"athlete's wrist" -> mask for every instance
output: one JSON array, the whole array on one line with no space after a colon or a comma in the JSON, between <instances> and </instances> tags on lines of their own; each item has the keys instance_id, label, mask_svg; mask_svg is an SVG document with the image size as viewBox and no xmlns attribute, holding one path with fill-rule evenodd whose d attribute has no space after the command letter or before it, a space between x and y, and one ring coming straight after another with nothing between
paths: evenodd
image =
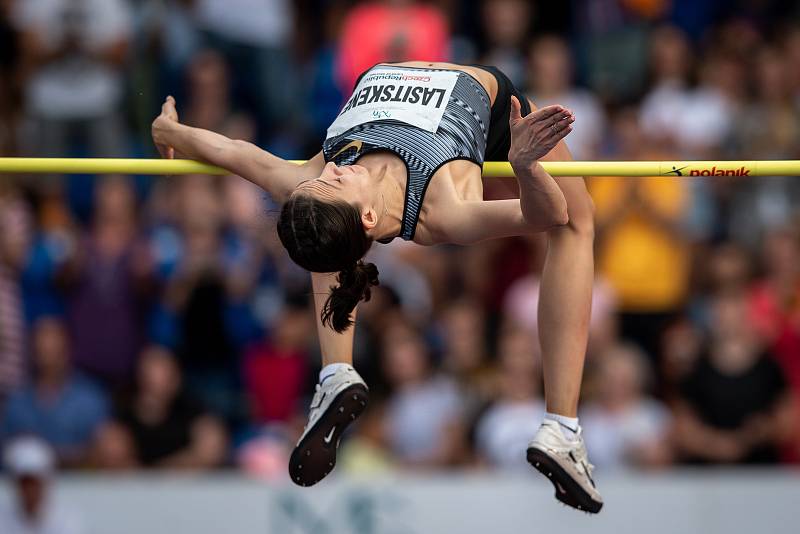
<instances>
[{"instance_id":1,"label":"athlete's wrist","mask_svg":"<svg viewBox=\"0 0 800 534\"><path fill-rule=\"evenodd\" d=\"M152 136L157 143L168 143L170 136L174 134L180 124L176 121L167 118L163 116L159 116L154 121L152 127Z\"/></svg>"},{"instance_id":2,"label":"athlete's wrist","mask_svg":"<svg viewBox=\"0 0 800 534\"><path fill-rule=\"evenodd\" d=\"M510 158L510 161L512 168L517 176L521 175L528 175L532 176L538 173L542 168L538 159L528 158Z\"/></svg>"}]
</instances>

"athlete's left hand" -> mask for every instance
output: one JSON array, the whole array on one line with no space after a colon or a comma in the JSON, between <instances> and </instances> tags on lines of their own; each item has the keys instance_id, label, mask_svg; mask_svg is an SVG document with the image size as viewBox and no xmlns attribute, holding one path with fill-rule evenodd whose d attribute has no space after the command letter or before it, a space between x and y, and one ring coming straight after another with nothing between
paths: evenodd
<instances>
[{"instance_id":1,"label":"athlete's left hand","mask_svg":"<svg viewBox=\"0 0 800 534\"><path fill-rule=\"evenodd\" d=\"M175 155L175 151L173 147L169 145L168 140L169 133L174 125L179 123L179 118L177 113L175 100L172 96L168 96L162 106L161 114L152 122L151 132L154 142L161 156L166 159L174 159Z\"/></svg>"},{"instance_id":2,"label":"athlete's left hand","mask_svg":"<svg viewBox=\"0 0 800 534\"><path fill-rule=\"evenodd\" d=\"M512 95L511 100L510 127L511 133L511 146L508 157L513 166L528 166L536 162L550 151L562 139L572 131L572 124L575 118L570 110L560 105L555 105L544 107L530 113L524 118L521 114L521 105L518 99Z\"/></svg>"}]
</instances>

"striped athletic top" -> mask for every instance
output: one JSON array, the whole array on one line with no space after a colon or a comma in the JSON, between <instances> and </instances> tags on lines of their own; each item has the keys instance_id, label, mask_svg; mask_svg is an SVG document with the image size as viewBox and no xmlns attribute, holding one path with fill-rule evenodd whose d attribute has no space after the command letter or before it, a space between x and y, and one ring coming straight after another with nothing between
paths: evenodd
<instances>
[{"instance_id":1,"label":"striped athletic top","mask_svg":"<svg viewBox=\"0 0 800 534\"><path fill-rule=\"evenodd\" d=\"M470 75L459 71L378 65L364 73L357 83L354 92L333 124L323 145L323 152L326 162L332 161L338 165L355 164L361 156L376 151L390 151L403 160L407 169L407 184L402 222L399 236L406 240L413 240L425 193L431 178L442 165L454 160L467 160L483 165L490 119L490 97L481 84Z\"/></svg>"}]
</instances>

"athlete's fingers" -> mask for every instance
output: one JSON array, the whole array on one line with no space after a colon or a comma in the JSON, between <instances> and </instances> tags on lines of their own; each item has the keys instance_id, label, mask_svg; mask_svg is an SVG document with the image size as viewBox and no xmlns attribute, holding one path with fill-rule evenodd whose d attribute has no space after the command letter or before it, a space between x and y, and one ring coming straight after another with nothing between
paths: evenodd
<instances>
[{"instance_id":1,"label":"athlete's fingers","mask_svg":"<svg viewBox=\"0 0 800 534\"><path fill-rule=\"evenodd\" d=\"M511 98L511 102L510 121L512 124L522 119L521 110L521 105L519 101L516 96L512 95Z\"/></svg>"},{"instance_id":2,"label":"athlete's fingers","mask_svg":"<svg viewBox=\"0 0 800 534\"><path fill-rule=\"evenodd\" d=\"M538 132L539 135L547 136L552 134L555 131L562 129L567 125L574 121L574 118L569 111L562 111L544 120L541 120L535 123L531 124L531 128Z\"/></svg>"},{"instance_id":3,"label":"athlete's fingers","mask_svg":"<svg viewBox=\"0 0 800 534\"><path fill-rule=\"evenodd\" d=\"M176 108L176 101L172 96L168 96L162 106L162 114L173 120L178 121L178 116Z\"/></svg>"},{"instance_id":4,"label":"athlete's fingers","mask_svg":"<svg viewBox=\"0 0 800 534\"><path fill-rule=\"evenodd\" d=\"M566 109L559 105L551 105L539 109L531 113L524 118L529 122L534 123L544 121L559 113L563 113Z\"/></svg>"},{"instance_id":5,"label":"athlete's fingers","mask_svg":"<svg viewBox=\"0 0 800 534\"><path fill-rule=\"evenodd\" d=\"M166 158L167 156L166 149L168 148L163 145L159 144L155 145L159 153L162 158Z\"/></svg>"},{"instance_id":6,"label":"athlete's fingers","mask_svg":"<svg viewBox=\"0 0 800 534\"><path fill-rule=\"evenodd\" d=\"M552 135L548 140L548 143L552 143L554 145L559 141L567 136L572 130L571 123L565 127L561 129L554 131Z\"/></svg>"},{"instance_id":7,"label":"athlete's fingers","mask_svg":"<svg viewBox=\"0 0 800 534\"><path fill-rule=\"evenodd\" d=\"M175 152L174 148L169 146L160 144L156 144L157 149L159 153L163 159L175 159Z\"/></svg>"},{"instance_id":8,"label":"athlete's fingers","mask_svg":"<svg viewBox=\"0 0 800 534\"><path fill-rule=\"evenodd\" d=\"M571 125L575 121L574 116L570 115L566 115L561 117L557 120L550 126L551 130L555 131L559 131Z\"/></svg>"}]
</instances>

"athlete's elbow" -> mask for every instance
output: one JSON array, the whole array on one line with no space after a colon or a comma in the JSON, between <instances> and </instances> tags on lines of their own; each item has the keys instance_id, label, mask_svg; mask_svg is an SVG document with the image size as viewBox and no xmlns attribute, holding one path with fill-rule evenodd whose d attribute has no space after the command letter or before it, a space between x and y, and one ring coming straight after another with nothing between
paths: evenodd
<instances>
[{"instance_id":1,"label":"athlete's elbow","mask_svg":"<svg viewBox=\"0 0 800 534\"><path fill-rule=\"evenodd\" d=\"M566 206L562 208L557 209L552 212L548 221L547 222L547 229L551 229L567 225L569 222L569 215Z\"/></svg>"},{"instance_id":2,"label":"athlete's elbow","mask_svg":"<svg viewBox=\"0 0 800 534\"><path fill-rule=\"evenodd\" d=\"M563 226L567 225L570 221L568 212L566 206L562 210L561 209L554 218L553 225L554 227Z\"/></svg>"},{"instance_id":3,"label":"athlete's elbow","mask_svg":"<svg viewBox=\"0 0 800 534\"><path fill-rule=\"evenodd\" d=\"M564 198L554 201L550 207L540 214L538 222L547 229L550 229L569 224L569 215L566 202Z\"/></svg>"},{"instance_id":4,"label":"athlete's elbow","mask_svg":"<svg viewBox=\"0 0 800 534\"><path fill-rule=\"evenodd\" d=\"M536 232L546 231L567 225L569 222L569 216L565 205L563 209L559 208L544 211L540 211L536 213L523 213L523 215L526 225Z\"/></svg>"}]
</instances>

